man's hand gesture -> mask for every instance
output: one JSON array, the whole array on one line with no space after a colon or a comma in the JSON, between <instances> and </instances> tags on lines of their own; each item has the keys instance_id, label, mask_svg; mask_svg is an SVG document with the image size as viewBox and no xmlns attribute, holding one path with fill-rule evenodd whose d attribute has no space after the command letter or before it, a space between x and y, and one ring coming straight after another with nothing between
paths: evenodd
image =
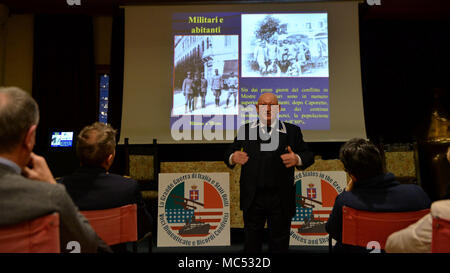
<instances>
[{"instance_id":1,"label":"man's hand gesture","mask_svg":"<svg viewBox=\"0 0 450 273\"><path fill-rule=\"evenodd\" d=\"M243 165L247 162L249 158L246 152L240 151L235 151L232 156L231 159L231 161L235 164Z\"/></svg>"},{"instance_id":2,"label":"man's hand gesture","mask_svg":"<svg viewBox=\"0 0 450 273\"><path fill-rule=\"evenodd\" d=\"M30 161L28 166L27 166L22 170L25 177L29 178L29 179L41 181L53 184L56 184L56 181L53 176L44 158L33 153L31 153Z\"/></svg>"},{"instance_id":3,"label":"man's hand gesture","mask_svg":"<svg viewBox=\"0 0 450 273\"><path fill-rule=\"evenodd\" d=\"M281 158L286 168L294 167L295 166L299 163L297 155L293 152L290 146L288 146L287 149L288 153L281 155Z\"/></svg>"}]
</instances>

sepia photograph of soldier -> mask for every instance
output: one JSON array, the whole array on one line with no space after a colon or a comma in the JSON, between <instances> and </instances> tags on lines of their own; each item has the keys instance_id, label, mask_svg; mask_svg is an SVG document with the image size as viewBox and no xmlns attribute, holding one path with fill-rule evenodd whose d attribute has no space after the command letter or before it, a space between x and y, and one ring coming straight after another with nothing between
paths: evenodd
<instances>
[{"instance_id":1,"label":"sepia photograph of soldier","mask_svg":"<svg viewBox=\"0 0 450 273\"><path fill-rule=\"evenodd\" d=\"M226 101L226 108L228 108L231 95L234 99L234 107L236 107L237 103L238 82L238 79L236 75L235 76L233 71L232 73L231 71L230 76L227 80L228 90L228 95Z\"/></svg>"},{"instance_id":2,"label":"sepia photograph of soldier","mask_svg":"<svg viewBox=\"0 0 450 273\"><path fill-rule=\"evenodd\" d=\"M200 85L200 89L201 103L201 107L204 108L205 108L205 102L207 91L208 85L208 81L205 79L203 71L201 74Z\"/></svg>"},{"instance_id":3,"label":"sepia photograph of soldier","mask_svg":"<svg viewBox=\"0 0 450 273\"><path fill-rule=\"evenodd\" d=\"M189 71L188 70L187 75L183 82L182 91L185 98L185 113L189 112L192 110L193 102L193 90L192 86L193 84L193 80L191 76L191 72Z\"/></svg>"},{"instance_id":4,"label":"sepia photograph of soldier","mask_svg":"<svg viewBox=\"0 0 450 273\"><path fill-rule=\"evenodd\" d=\"M214 93L215 101L215 106L218 107L220 106L220 101L221 91L223 87L223 80L221 76L218 72L218 69L215 69L215 73L212 77L211 82L211 87Z\"/></svg>"},{"instance_id":5,"label":"sepia photograph of soldier","mask_svg":"<svg viewBox=\"0 0 450 273\"><path fill-rule=\"evenodd\" d=\"M239 35L174 35L174 64L173 97L172 116L189 115L237 115L238 111L239 63L238 58L239 54Z\"/></svg>"}]
</instances>

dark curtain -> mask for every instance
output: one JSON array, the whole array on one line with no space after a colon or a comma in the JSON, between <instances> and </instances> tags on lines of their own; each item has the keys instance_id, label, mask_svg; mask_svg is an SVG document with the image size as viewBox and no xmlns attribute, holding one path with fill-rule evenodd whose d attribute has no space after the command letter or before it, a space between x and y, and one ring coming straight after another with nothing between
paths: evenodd
<instances>
[{"instance_id":1,"label":"dark curtain","mask_svg":"<svg viewBox=\"0 0 450 273\"><path fill-rule=\"evenodd\" d=\"M125 31L124 28L125 20L124 9L116 8L113 13L112 33L111 44L110 85L108 107L108 122L117 132L116 140L119 142L121 130L122 108L123 91L124 59L124 35ZM113 173L121 174L123 175L128 173L126 168L127 164L127 157L123 146L118 146L116 149L116 156L113 164L110 170Z\"/></svg>"},{"instance_id":2,"label":"dark curtain","mask_svg":"<svg viewBox=\"0 0 450 273\"><path fill-rule=\"evenodd\" d=\"M44 156L54 176L59 177L73 172L79 165L75 152L75 144L70 148L50 148L50 132L55 131L74 131L74 139L83 127L96 121L98 114L98 95L96 89L95 67L92 17L83 15L36 15L34 25L34 53L33 76L33 88L32 93L40 108L40 122L37 130L35 152Z\"/></svg>"},{"instance_id":3,"label":"dark curtain","mask_svg":"<svg viewBox=\"0 0 450 273\"><path fill-rule=\"evenodd\" d=\"M124 26L125 22L124 9L116 8L113 15L111 49L110 86L108 108L108 123L118 131L117 136L117 142L120 138L122 110L123 89L124 61Z\"/></svg>"},{"instance_id":4,"label":"dark curtain","mask_svg":"<svg viewBox=\"0 0 450 273\"><path fill-rule=\"evenodd\" d=\"M450 20L433 20L420 18L408 19L365 19L365 9L360 8L360 29L361 69L366 129L368 137L373 140L377 139L385 143L402 143L419 141L425 137L430 121L435 89L443 89L446 93L450 87L449 75L450 71L448 64L450 60ZM449 106L448 101L445 106Z\"/></svg>"},{"instance_id":5,"label":"dark curtain","mask_svg":"<svg viewBox=\"0 0 450 273\"><path fill-rule=\"evenodd\" d=\"M44 152L48 146L50 132L54 130L68 130L78 132L85 126L97 120L98 106L98 97L95 87L95 67L92 17L83 15L36 15L34 25L34 54L33 77L33 95L40 108L40 121L37 133L37 150Z\"/></svg>"}]
</instances>

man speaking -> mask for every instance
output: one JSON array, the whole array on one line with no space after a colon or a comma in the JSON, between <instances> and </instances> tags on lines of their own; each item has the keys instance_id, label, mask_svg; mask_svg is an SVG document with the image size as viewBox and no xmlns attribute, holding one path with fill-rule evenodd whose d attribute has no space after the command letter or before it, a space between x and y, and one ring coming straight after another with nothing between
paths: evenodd
<instances>
[{"instance_id":1,"label":"man speaking","mask_svg":"<svg viewBox=\"0 0 450 273\"><path fill-rule=\"evenodd\" d=\"M225 162L231 169L237 164L242 165L240 180L240 207L243 212L245 236L244 252L261 252L264 227L267 220L269 234L269 252L287 252L289 245L291 220L295 213L296 204L295 200L294 167L305 169L314 163L314 156L303 139L301 129L294 125L280 121L278 117L280 107L276 96L271 93L264 93L259 97L256 109L260 120L243 125L239 130L237 136L225 153Z\"/></svg>"}]
</instances>

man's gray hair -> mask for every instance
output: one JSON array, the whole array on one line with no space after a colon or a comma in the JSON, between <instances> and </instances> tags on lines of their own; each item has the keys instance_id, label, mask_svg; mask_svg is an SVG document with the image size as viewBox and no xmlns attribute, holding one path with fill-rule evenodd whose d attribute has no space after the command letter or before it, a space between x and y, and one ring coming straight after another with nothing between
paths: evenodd
<instances>
[{"instance_id":1,"label":"man's gray hair","mask_svg":"<svg viewBox=\"0 0 450 273\"><path fill-rule=\"evenodd\" d=\"M38 125L39 119L39 109L36 102L28 93L17 87L0 87L0 153L7 153L13 151L22 140L32 125Z\"/></svg>"}]
</instances>

